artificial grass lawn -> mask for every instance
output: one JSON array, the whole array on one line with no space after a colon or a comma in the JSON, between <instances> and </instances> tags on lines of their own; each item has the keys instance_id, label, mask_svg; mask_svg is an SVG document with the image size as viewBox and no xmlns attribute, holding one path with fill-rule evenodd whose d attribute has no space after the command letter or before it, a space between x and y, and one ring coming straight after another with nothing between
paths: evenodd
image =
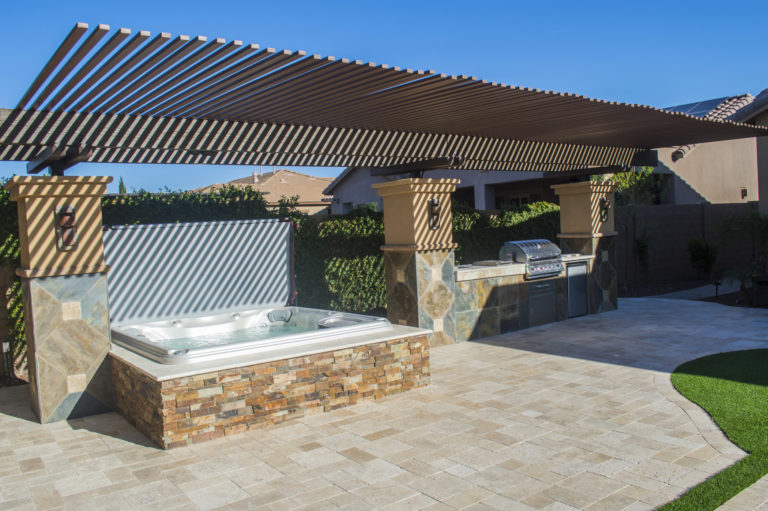
<instances>
[{"instance_id":1,"label":"artificial grass lawn","mask_svg":"<svg viewBox=\"0 0 768 511\"><path fill-rule=\"evenodd\" d=\"M702 407L713 419L731 441L750 454L738 462L691 489L676 500L660 508L665 511L678 510L713 510L768 473L768 349L761 349L717 354L687 362L676 368L671 377L673 385L685 397Z\"/></svg>"}]
</instances>

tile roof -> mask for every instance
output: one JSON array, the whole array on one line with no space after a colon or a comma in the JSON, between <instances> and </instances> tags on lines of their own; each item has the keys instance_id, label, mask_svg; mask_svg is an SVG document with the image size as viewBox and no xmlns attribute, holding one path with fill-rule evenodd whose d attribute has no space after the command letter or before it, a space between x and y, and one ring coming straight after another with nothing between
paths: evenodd
<instances>
[{"instance_id":1,"label":"tile roof","mask_svg":"<svg viewBox=\"0 0 768 511\"><path fill-rule=\"evenodd\" d=\"M710 120L731 120L736 113L754 101L755 97L748 93L739 95L719 98L667 108L671 111L684 113ZM672 158L673 162L683 158L695 148L696 144L687 144L679 147L672 153Z\"/></svg>"},{"instance_id":2,"label":"tile roof","mask_svg":"<svg viewBox=\"0 0 768 511\"><path fill-rule=\"evenodd\" d=\"M250 187L262 192L268 202L276 202L283 196L287 197L298 196L300 203L309 202L318 202L330 199L323 193L324 188L334 179L329 177L317 177L286 169L280 169L260 174L255 172L250 176L236 179L223 184L218 183L201 188L196 191L206 193L229 185L241 188Z\"/></svg>"}]
</instances>

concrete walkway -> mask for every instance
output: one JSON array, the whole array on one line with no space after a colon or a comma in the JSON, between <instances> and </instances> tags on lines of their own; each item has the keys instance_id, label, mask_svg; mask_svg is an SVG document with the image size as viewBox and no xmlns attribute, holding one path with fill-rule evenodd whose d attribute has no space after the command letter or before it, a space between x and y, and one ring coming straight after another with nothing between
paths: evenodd
<instances>
[{"instance_id":1,"label":"concrete walkway","mask_svg":"<svg viewBox=\"0 0 768 511\"><path fill-rule=\"evenodd\" d=\"M726 294L738 292L741 286L738 283L723 279L717 289L713 284L709 284L695 288L678 291L655 296L652 298L669 298L674 299L697 300L714 297L717 295L721 296Z\"/></svg>"},{"instance_id":2,"label":"concrete walkway","mask_svg":"<svg viewBox=\"0 0 768 511\"><path fill-rule=\"evenodd\" d=\"M498 337L433 349L431 386L401 395L191 447L167 451L155 449L115 413L41 426L31 420L25 387L0 389L0 509L5 509L386 509L594 509L653 509L745 455L726 440L702 410L675 393L667 374L682 361L721 351L768 347L768 312L692 301L641 298L621 301L619 311L580 318ZM740 502L733 498L728 509L768 509L765 479Z\"/></svg>"}]
</instances>

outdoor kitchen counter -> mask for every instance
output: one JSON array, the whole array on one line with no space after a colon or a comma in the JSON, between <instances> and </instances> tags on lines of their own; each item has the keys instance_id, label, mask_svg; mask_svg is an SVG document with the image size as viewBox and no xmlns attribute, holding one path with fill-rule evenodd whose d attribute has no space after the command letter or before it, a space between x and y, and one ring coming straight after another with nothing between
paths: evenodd
<instances>
[{"instance_id":1,"label":"outdoor kitchen counter","mask_svg":"<svg viewBox=\"0 0 768 511\"><path fill-rule=\"evenodd\" d=\"M484 266L472 264L461 265L455 268L455 282L508 276L525 275L526 265L523 263L512 263L510 264L504 264L497 266Z\"/></svg>"},{"instance_id":2,"label":"outdoor kitchen counter","mask_svg":"<svg viewBox=\"0 0 768 511\"><path fill-rule=\"evenodd\" d=\"M567 301L568 290L565 270L550 277L529 280L525 280L526 266L523 262L490 266L472 264L462 265L455 268L455 292L456 338L458 342L501 334L534 326L543 322L565 320L568 314ZM587 262L589 267L594 256L578 254L563 254L562 261L565 266L575 263Z\"/></svg>"},{"instance_id":3,"label":"outdoor kitchen counter","mask_svg":"<svg viewBox=\"0 0 768 511\"><path fill-rule=\"evenodd\" d=\"M488 266L472 264L466 264L455 267L455 282L510 276L525 275L526 265L523 263L509 263L496 266ZM562 254L562 261L564 265L576 262L588 261L595 258L593 255L578 254Z\"/></svg>"}]
</instances>

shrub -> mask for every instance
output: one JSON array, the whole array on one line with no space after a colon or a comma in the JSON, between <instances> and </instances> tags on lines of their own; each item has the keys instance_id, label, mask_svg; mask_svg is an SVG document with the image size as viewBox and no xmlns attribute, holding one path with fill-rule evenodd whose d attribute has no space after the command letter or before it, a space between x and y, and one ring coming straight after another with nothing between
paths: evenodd
<instances>
[{"instance_id":1,"label":"shrub","mask_svg":"<svg viewBox=\"0 0 768 511\"><path fill-rule=\"evenodd\" d=\"M694 238L689 240L688 244L688 248L691 264L698 274L705 278L709 277L716 261L718 252L718 247L704 238Z\"/></svg>"},{"instance_id":2,"label":"shrub","mask_svg":"<svg viewBox=\"0 0 768 511\"><path fill-rule=\"evenodd\" d=\"M459 245L456 250L456 264L468 263L479 260L497 258L499 250L505 241L538 238L544 238L556 242L559 229L559 206L544 202L537 202L518 209L502 211L500 214L490 217L462 205L455 204L453 210L453 240Z\"/></svg>"}]
</instances>

